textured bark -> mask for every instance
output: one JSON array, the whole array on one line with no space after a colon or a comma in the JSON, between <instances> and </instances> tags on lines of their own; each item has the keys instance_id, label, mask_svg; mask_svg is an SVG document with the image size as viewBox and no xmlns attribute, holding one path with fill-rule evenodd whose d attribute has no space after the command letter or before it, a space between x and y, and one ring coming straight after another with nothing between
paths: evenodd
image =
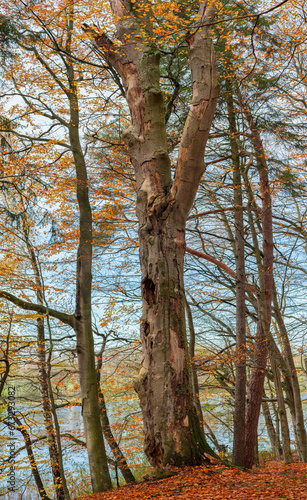
<instances>
[{"instance_id":1,"label":"textured bark","mask_svg":"<svg viewBox=\"0 0 307 500\"><path fill-rule=\"evenodd\" d=\"M214 454L206 442L199 421L193 398L191 369L186 336L183 267L185 248L185 230L186 220L193 203L201 176L204 171L204 152L217 101L218 85L213 50L207 26L200 26L188 39L193 87L193 98L180 143L177 167L173 183L167 146L163 95L160 86L160 53L142 37L141 28L129 9L137 9L139 5L115 0L110 0L110 5L117 18L117 34L122 43L122 52L113 50L113 43L104 35L97 36L95 41L103 51L108 64L115 68L122 80L131 117L131 125L127 131L126 138L137 182L137 213L139 221L140 258L142 273L142 287L143 309L141 323L141 338L143 350L143 360L139 376L135 384L142 408L145 437L145 451L151 464L159 470L168 464L180 465L201 463L207 454ZM199 13L204 24L213 14L213 9L202 2Z\"/></svg>"},{"instance_id":2,"label":"textured bark","mask_svg":"<svg viewBox=\"0 0 307 500\"><path fill-rule=\"evenodd\" d=\"M245 445L245 424L246 402L246 321L245 298L245 259L244 236L243 204L239 150L237 142L237 131L231 81L227 80L226 83L228 116L231 146L233 173L234 205L235 231L235 252L236 274L236 355L235 364L236 368L235 383L235 401L233 421L233 440L232 463L237 466L245 467L245 457L244 453Z\"/></svg>"},{"instance_id":3,"label":"textured bark","mask_svg":"<svg viewBox=\"0 0 307 500\"><path fill-rule=\"evenodd\" d=\"M145 430L145 452L151 459L154 466L158 469L169 463L179 465L200 463L203 459L201 455L208 452L193 400L191 369L185 329L183 270L184 244L184 228L175 224L173 217L169 216L166 221L152 217L152 228L147 238L140 241L140 257L143 270L142 289L144 301L141 323L141 335L144 357L139 378L135 385L141 401Z\"/></svg>"}]
</instances>

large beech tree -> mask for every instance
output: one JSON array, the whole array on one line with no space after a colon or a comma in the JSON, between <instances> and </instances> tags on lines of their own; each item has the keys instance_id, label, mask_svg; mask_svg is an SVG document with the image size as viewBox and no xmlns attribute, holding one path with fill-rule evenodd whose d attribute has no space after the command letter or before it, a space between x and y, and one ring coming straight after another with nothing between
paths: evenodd
<instances>
[{"instance_id":1,"label":"large beech tree","mask_svg":"<svg viewBox=\"0 0 307 500\"><path fill-rule=\"evenodd\" d=\"M198 13L198 21L192 33L187 34L186 39L189 49L189 62L193 85L192 100L181 137L175 174L172 178L170 157L167 144L164 97L160 85L160 62L161 54L150 33L151 28L149 20L151 13L150 2L134 3L127 0L109 0L116 21L117 37L120 44L112 42L105 33L94 35L96 45L102 50L107 63L121 77L130 111L131 124L126 133L126 139L137 182L137 214L139 222L140 259L142 274L141 284L143 305L141 321L141 335L143 358L140 372L135 384L142 408L145 436L145 452L151 464L158 470L169 464L179 465L200 463L208 453L212 453L204 438L193 400L189 353L187 348L183 270L185 247L185 226L204 168L204 152L219 93L219 86L212 43L208 26L214 14L214 7L202 1ZM94 31L86 27L92 37Z\"/></svg>"}]
</instances>

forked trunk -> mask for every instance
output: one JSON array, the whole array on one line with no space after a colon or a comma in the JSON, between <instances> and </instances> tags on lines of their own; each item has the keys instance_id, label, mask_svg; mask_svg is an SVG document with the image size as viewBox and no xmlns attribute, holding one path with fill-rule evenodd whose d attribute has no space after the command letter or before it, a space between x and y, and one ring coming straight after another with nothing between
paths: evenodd
<instances>
[{"instance_id":1,"label":"forked trunk","mask_svg":"<svg viewBox=\"0 0 307 500\"><path fill-rule=\"evenodd\" d=\"M142 406L145 435L145 450L150 463L158 470L169 464L197 464L206 459L205 454L214 454L206 442L199 422L191 385L191 369L186 337L183 268L185 248L185 225L188 214L193 204L200 179L204 171L204 152L216 105L219 88L212 45L208 28L209 21L214 14L213 6L202 1L199 11L200 24L192 35L187 33L193 89L193 98L181 139L175 176L172 181L171 163L168 153L163 92L160 86L160 50L146 35L148 27L146 16L151 12L150 2L136 3L114 0L109 1L116 18L117 35L122 44L117 46L103 33L93 36L108 63L121 77L130 111L131 125L125 134L137 182L137 213L139 221L140 258L142 273L142 288L143 310L141 322L141 337L144 356L140 373L135 385ZM92 36L94 31L85 27Z\"/></svg>"}]
</instances>

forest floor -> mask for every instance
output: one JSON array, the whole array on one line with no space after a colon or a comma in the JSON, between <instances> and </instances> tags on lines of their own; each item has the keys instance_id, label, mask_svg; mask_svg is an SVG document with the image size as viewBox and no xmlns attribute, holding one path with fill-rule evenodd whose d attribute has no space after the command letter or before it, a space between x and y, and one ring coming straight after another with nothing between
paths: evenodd
<instances>
[{"instance_id":1,"label":"forest floor","mask_svg":"<svg viewBox=\"0 0 307 500\"><path fill-rule=\"evenodd\" d=\"M265 464L248 472L239 470L235 468L228 468L220 465L191 467L179 470L173 475L161 480L152 480L132 485L128 485L103 493L80 497L75 500L131 500L135 499L146 500L152 499L157 500L169 500L173 499L192 500L224 500L279 499L307 500L307 464L296 462L286 466L280 461L267 461Z\"/></svg>"}]
</instances>

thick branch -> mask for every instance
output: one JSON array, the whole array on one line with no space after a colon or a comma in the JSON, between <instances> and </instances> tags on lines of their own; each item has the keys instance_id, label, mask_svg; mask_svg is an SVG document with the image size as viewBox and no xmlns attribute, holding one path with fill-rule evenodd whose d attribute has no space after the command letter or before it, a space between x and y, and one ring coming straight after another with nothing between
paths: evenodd
<instances>
[{"instance_id":1,"label":"thick branch","mask_svg":"<svg viewBox=\"0 0 307 500\"><path fill-rule=\"evenodd\" d=\"M186 217L194 201L200 179L204 171L204 153L219 94L219 85L213 48L208 26L202 26L193 34L188 37L190 63L193 86L193 94L192 101L183 132L178 155L178 162L172 192L182 212ZM210 22L214 16L214 9L213 4L208 5L203 1L200 6L199 13L202 17L201 22Z\"/></svg>"},{"instance_id":2,"label":"thick branch","mask_svg":"<svg viewBox=\"0 0 307 500\"><path fill-rule=\"evenodd\" d=\"M25 301L13 295L6 291L0 290L0 298L4 298L12 303L25 310L33 311L43 315L49 314L52 317L58 319L69 326L73 327L74 323L74 316L70 314L65 313L52 309L48 308L48 311L46 306Z\"/></svg>"}]
</instances>

